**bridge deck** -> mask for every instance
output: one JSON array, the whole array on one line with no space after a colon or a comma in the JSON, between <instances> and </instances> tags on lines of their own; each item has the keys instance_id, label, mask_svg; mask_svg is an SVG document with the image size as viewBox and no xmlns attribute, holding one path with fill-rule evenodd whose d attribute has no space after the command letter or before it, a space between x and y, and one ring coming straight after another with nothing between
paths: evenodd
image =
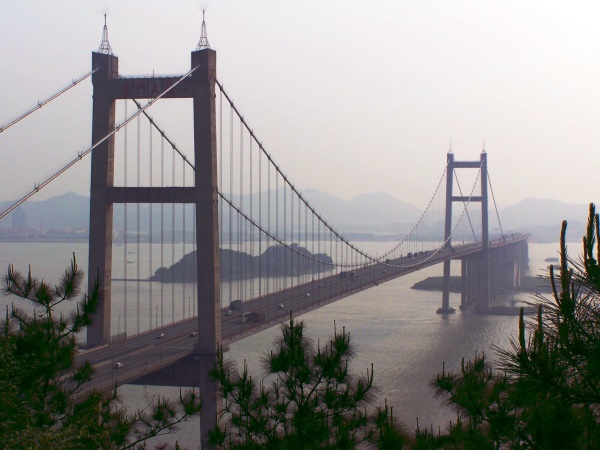
<instances>
[{"instance_id":1,"label":"bridge deck","mask_svg":"<svg viewBox=\"0 0 600 450\"><path fill-rule=\"evenodd\" d=\"M452 259L461 259L482 251L481 244L467 244L454 247L450 250L444 250L432 255L422 255L411 258L405 257L356 269L354 279L348 277L341 279L339 275L334 275L244 302L242 308L229 315L222 314L222 344L227 345L283 322L288 319L290 310L297 317L305 313L361 291L427 267ZM168 366L178 360L193 353L196 340L193 334L198 328L197 318L191 318L186 320L144 333L114 344L82 351L78 357L79 361L87 358L96 369L96 373L86 388L108 389L114 387L115 378L120 385L130 382L146 374ZM241 323L239 313L256 312L261 316L261 321ZM492 249L527 239L525 237L490 242ZM121 368L114 368L114 362L124 363ZM164 335L158 339L159 333Z\"/></svg>"}]
</instances>

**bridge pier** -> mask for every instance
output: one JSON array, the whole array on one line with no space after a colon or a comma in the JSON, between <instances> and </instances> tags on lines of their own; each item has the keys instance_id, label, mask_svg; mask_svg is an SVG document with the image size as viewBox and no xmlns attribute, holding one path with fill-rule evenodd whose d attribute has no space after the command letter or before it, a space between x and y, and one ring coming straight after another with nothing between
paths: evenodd
<instances>
[{"instance_id":1,"label":"bridge pier","mask_svg":"<svg viewBox=\"0 0 600 450\"><path fill-rule=\"evenodd\" d=\"M461 300L460 309L466 309L471 308L481 312L489 311L492 306L492 300L499 294L511 292L520 286L522 273L527 267L527 240L520 240L498 247L489 249L488 269L489 273L489 294L486 290L484 276L486 270L483 263L484 257L483 253L472 255L461 259ZM490 303L485 301L486 293Z\"/></svg>"},{"instance_id":2,"label":"bridge pier","mask_svg":"<svg viewBox=\"0 0 600 450\"><path fill-rule=\"evenodd\" d=\"M217 422L217 414L221 408L217 383L209 377L209 371L214 368L217 353L210 353L202 354L194 353L179 359L168 366L148 373L129 384L138 385L183 387L199 389L202 402L202 410L200 416L200 424L201 448L209 448L207 443L208 431L214 428Z\"/></svg>"}]
</instances>

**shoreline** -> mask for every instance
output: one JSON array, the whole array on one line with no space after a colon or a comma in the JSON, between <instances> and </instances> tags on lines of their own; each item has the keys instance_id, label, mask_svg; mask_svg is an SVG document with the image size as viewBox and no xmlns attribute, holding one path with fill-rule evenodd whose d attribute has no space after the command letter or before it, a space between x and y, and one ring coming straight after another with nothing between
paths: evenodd
<instances>
[{"instance_id":1,"label":"shoreline","mask_svg":"<svg viewBox=\"0 0 600 450\"><path fill-rule=\"evenodd\" d=\"M551 292L549 281L547 278L539 276L523 276L521 279L521 286L513 290L516 292L536 292L540 293ZM428 277L418 282L411 286L411 289L429 291L437 291L441 292L443 289L443 276L435 276L433 277ZM450 276L450 292L455 293L461 293L461 276Z\"/></svg>"}]
</instances>

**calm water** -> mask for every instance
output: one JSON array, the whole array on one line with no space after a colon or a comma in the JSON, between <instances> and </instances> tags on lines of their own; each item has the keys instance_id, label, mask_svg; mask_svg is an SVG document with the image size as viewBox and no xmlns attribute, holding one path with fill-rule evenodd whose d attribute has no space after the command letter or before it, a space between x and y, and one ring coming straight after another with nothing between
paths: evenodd
<instances>
[{"instance_id":1,"label":"calm water","mask_svg":"<svg viewBox=\"0 0 600 450\"><path fill-rule=\"evenodd\" d=\"M352 365L355 371L363 373L374 364L376 383L381 393L381 404L384 398L394 407L394 414L410 428L414 429L417 416L421 425L430 424L443 427L456 416L432 396L429 383L441 369L444 361L448 370L457 370L462 357L470 358L477 352L483 352L493 358L492 345L505 346L517 330L517 318L504 316L477 316L461 312L446 317L434 313L441 304L441 293L411 290L410 286L426 277L441 275L441 266L426 269L375 287L302 316L313 339L322 341L332 334L335 320L337 327L345 326L349 331L357 353ZM17 270L26 271L30 263L34 274L53 282L59 277L69 262L72 252L76 252L79 266L87 270L87 244L56 244L0 243L0 267L6 267L12 262ZM251 370L258 375L261 371L259 357L269 348L280 331L275 327L233 344L228 356L239 363L246 359ZM191 312L189 299L193 294L193 286L187 286L187 293L176 292L180 299L172 310L156 288L147 283L128 283L128 291L153 291L154 305L150 312L162 308L178 318ZM134 409L145 406L149 397L155 395L177 397L179 388L124 386L120 390L128 407ZM537 275L546 267L545 258L556 256L558 244L529 244L530 274ZM198 448L198 420L187 422L176 435L161 438L170 442L178 441L189 448ZM136 331L134 302L129 299L127 328L130 333ZM373 243L360 246L368 250L381 251L389 244ZM113 330L125 325L124 317L113 317ZM142 315L145 326L158 319L149 312ZM461 298L453 294L450 299L451 305L457 308ZM460 263L452 263L452 272L460 274ZM4 307L12 301L7 298L0 298L0 306ZM576 254L579 248L572 244L571 253ZM116 315L125 316L124 310Z\"/></svg>"}]
</instances>

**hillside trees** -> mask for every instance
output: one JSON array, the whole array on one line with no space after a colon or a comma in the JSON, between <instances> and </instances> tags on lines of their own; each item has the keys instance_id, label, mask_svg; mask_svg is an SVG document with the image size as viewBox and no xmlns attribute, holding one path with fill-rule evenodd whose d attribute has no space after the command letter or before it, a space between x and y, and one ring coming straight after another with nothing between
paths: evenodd
<instances>
[{"instance_id":1,"label":"hillside trees","mask_svg":"<svg viewBox=\"0 0 600 450\"><path fill-rule=\"evenodd\" d=\"M376 392L373 382L373 369L358 377L352 376L349 365L354 355L348 332L335 330L333 336L325 346L314 346L306 336L304 324L290 317L289 323L282 325L281 336L275 344L275 349L264 356L265 376L259 381L251 376L246 365L240 371L229 361L224 360L222 350L212 376L219 382L224 405L217 428L211 432L212 444L221 449L311 449L315 448L332 449L351 449L360 443L371 443L381 449L402 449L406 443L406 436L399 430L390 408L386 405L375 410L371 408Z\"/></svg>"},{"instance_id":2,"label":"hillside trees","mask_svg":"<svg viewBox=\"0 0 600 450\"><path fill-rule=\"evenodd\" d=\"M443 399L457 411L458 419L448 430L445 435L433 440L432 447L456 448L575 449L600 448L600 248L598 241L600 234L600 222L593 203L589 209L587 230L583 240L583 255L576 259L569 257L565 240L567 223L563 222L560 240L560 265L558 272L551 265L548 274L552 287L552 295L548 298L537 295L538 313L533 319L526 319L521 311L518 335L507 349L496 348L499 357L498 370L493 370L482 354L461 365L460 373L442 372L432 384Z\"/></svg>"},{"instance_id":3,"label":"hillside trees","mask_svg":"<svg viewBox=\"0 0 600 450\"><path fill-rule=\"evenodd\" d=\"M97 303L99 284L88 294L67 314L59 312L59 304L72 302L79 296L84 274L78 269L74 255L72 262L54 287L32 276L31 269L26 276L10 267L4 279L3 292L35 305L34 314L27 314L23 309L13 306L0 323L0 442L3 448L134 448L153 436L171 432L177 424L198 413L202 405L194 389L181 395L177 402L159 398L143 410L129 414L120 402L116 388L111 394L93 391L81 395L82 389L93 374L93 369L87 361L75 368L77 345L76 334L89 324ZM75 396L80 397L76 403Z\"/></svg>"}]
</instances>

